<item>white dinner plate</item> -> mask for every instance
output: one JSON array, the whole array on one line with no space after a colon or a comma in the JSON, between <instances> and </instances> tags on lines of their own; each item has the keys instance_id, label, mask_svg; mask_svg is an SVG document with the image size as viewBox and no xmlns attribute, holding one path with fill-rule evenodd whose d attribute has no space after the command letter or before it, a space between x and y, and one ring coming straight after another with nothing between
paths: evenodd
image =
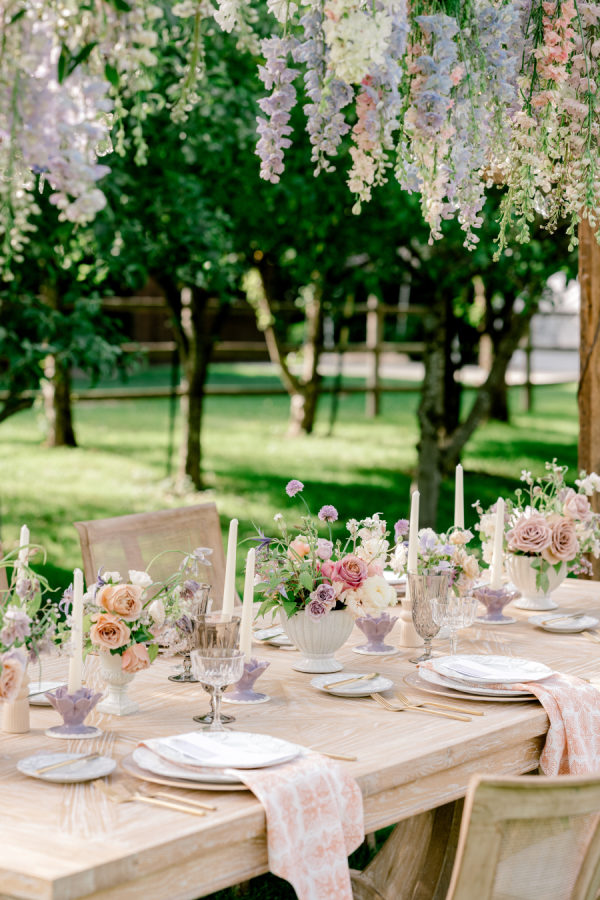
<instances>
[{"instance_id":1,"label":"white dinner plate","mask_svg":"<svg viewBox=\"0 0 600 900\"><path fill-rule=\"evenodd\" d=\"M29 701L30 705L45 706L49 707L52 705L45 695L48 692L53 691L62 686L66 686L66 682L43 681L39 682L31 682L29 685Z\"/></svg>"},{"instance_id":2,"label":"white dinner plate","mask_svg":"<svg viewBox=\"0 0 600 900\"><path fill-rule=\"evenodd\" d=\"M103 777L111 773L116 767L116 761L110 757L101 756L94 759L82 760L81 758L87 755L82 753L67 753L63 752L49 753L45 752L36 754L19 760L16 768L23 774L49 782L60 783L73 783L87 781ZM70 764L45 772L37 774L38 769L69 759L74 761Z\"/></svg>"},{"instance_id":3,"label":"white dinner plate","mask_svg":"<svg viewBox=\"0 0 600 900\"><path fill-rule=\"evenodd\" d=\"M240 783L240 779L232 773L224 769L220 770L206 767L194 767L190 766L185 768L176 765L157 755L145 746L137 746L132 754L132 759L139 767L147 771L160 776L195 781L201 781L211 783L233 784Z\"/></svg>"},{"instance_id":4,"label":"white dinner plate","mask_svg":"<svg viewBox=\"0 0 600 900\"><path fill-rule=\"evenodd\" d=\"M592 629L599 625L600 621L596 617L586 615L576 619L564 619L565 612L559 612L554 614L545 613L536 615L528 619L529 623L550 632L557 633L577 633L588 629Z\"/></svg>"},{"instance_id":5,"label":"white dinner plate","mask_svg":"<svg viewBox=\"0 0 600 900\"><path fill-rule=\"evenodd\" d=\"M544 664L536 661L521 658L495 655L471 655L457 654L431 659L431 667L439 674L467 684L506 684L542 680L552 675L552 670Z\"/></svg>"},{"instance_id":6,"label":"white dinner plate","mask_svg":"<svg viewBox=\"0 0 600 900\"><path fill-rule=\"evenodd\" d=\"M506 688L493 687L489 685L485 686L475 685L457 681L442 675L429 668L419 665L418 672L421 678L428 682L439 686L474 695L484 697L528 697L532 696L530 692L518 691Z\"/></svg>"},{"instance_id":7,"label":"white dinner plate","mask_svg":"<svg viewBox=\"0 0 600 900\"><path fill-rule=\"evenodd\" d=\"M317 676L311 680L310 684L328 694L345 697L364 697L376 692L378 693L393 688L393 681L388 678L379 675L375 678L335 687L336 682L360 676L365 673L353 673L344 671L334 674L325 674Z\"/></svg>"},{"instance_id":8,"label":"white dinner plate","mask_svg":"<svg viewBox=\"0 0 600 900\"><path fill-rule=\"evenodd\" d=\"M174 778L166 776L158 775L140 767L133 759L133 754L131 753L120 759L120 765L122 769L130 775L147 782L166 786L174 788L178 787L188 790L219 791L224 792L248 790L244 784L238 781L234 784L218 783L207 781L196 781L186 778Z\"/></svg>"},{"instance_id":9,"label":"white dinner plate","mask_svg":"<svg viewBox=\"0 0 600 900\"><path fill-rule=\"evenodd\" d=\"M213 768L262 768L281 764L298 756L303 751L300 746L270 735L244 732L195 732L188 733L157 739L151 739L144 742L151 750L167 760L183 767L198 766Z\"/></svg>"},{"instance_id":10,"label":"white dinner plate","mask_svg":"<svg viewBox=\"0 0 600 900\"><path fill-rule=\"evenodd\" d=\"M412 672L404 676L405 683L426 693L458 700L477 702L524 702L538 699L532 694L523 695L519 692L511 691L509 696L502 696L495 694L473 694L467 691L451 688L442 683L438 684L427 680L422 676L423 669L421 672ZM429 675L436 675L430 671Z\"/></svg>"}]
</instances>

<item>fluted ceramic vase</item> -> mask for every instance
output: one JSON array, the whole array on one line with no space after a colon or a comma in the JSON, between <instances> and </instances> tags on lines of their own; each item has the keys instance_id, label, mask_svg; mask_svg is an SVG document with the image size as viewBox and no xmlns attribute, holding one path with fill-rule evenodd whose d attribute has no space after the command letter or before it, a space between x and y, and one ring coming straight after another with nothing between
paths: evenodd
<instances>
[{"instance_id":1,"label":"fluted ceramic vase","mask_svg":"<svg viewBox=\"0 0 600 900\"><path fill-rule=\"evenodd\" d=\"M112 654L108 651L101 650L100 655L100 672L106 687L106 696L96 707L98 712L120 716L128 715L139 711L139 705L129 697L127 691L129 685L134 677L133 673L122 671L122 657L117 654Z\"/></svg>"},{"instance_id":2,"label":"fluted ceramic vase","mask_svg":"<svg viewBox=\"0 0 600 900\"><path fill-rule=\"evenodd\" d=\"M543 611L556 609L558 605L551 597L551 593L563 582L567 574L567 566L564 562L558 571L553 566L549 566L546 571L548 582L547 590L537 585L539 570L531 566L536 558L518 555L508 554L506 558L506 568L511 580L521 594L521 598L513 602L513 606L523 609L535 611Z\"/></svg>"},{"instance_id":3,"label":"fluted ceramic vase","mask_svg":"<svg viewBox=\"0 0 600 900\"><path fill-rule=\"evenodd\" d=\"M339 672L344 666L335 659L334 654L345 642L351 634L354 623L353 615L346 609L330 611L319 619L313 619L303 610L288 618L285 613L281 611L281 623L291 641L302 652L302 658L293 665L294 670L315 674Z\"/></svg>"}]
</instances>

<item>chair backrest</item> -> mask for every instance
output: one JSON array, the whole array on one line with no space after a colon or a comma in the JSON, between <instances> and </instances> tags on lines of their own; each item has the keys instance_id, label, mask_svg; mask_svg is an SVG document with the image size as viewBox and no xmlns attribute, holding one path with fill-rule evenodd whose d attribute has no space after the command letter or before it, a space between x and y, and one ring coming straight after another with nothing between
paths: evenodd
<instances>
[{"instance_id":1,"label":"chair backrest","mask_svg":"<svg viewBox=\"0 0 600 900\"><path fill-rule=\"evenodd\" d=\"M100 566L109 571L119 571L124 575L130 569L144 570L157 557L149 572L155 581L164 581L179 567L182 557L173 551L189 552L198 547L212 548L211 566L202 569L201 578L211 584L212 610L219 610L222 605L225 559L218 512L214 503L74 523L79 534L86 584L94 584Z\"/></svg>"},{"instance_id":2,"label":"chair backrest","mask_svg":"<svg viewBox=\"0 0 600 900\"><path fill-rule=\"evenodd\" d=\"M466 797L457 853L447 900L549 900L596 900L600 887L600 779L577 776L522 776L518 777L475 777L471 782Z\"/></svg>"},{"instance_id":3,"label":"chair backrest","mask_svg":"<svg viewBox=\"0 0 600 900\"><path fill-rule=\"evenodd\" d=\"M8 591L8 585L7 572L5 568L1 566L0 571L0 592L4 593ZM0 541L0 560L2 559L3 553L2 544ZM0 595L0 601L3 599Z\"/></svg>"}]
</instances>

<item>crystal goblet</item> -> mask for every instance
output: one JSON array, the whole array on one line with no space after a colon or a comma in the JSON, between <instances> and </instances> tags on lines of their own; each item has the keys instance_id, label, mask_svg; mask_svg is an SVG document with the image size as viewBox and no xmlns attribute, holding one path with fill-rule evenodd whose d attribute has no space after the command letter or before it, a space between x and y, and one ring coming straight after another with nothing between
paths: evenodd
<instances>
[{"instance_id":1,"label":"crystal goblet","mask_svg":"<svg viewBox=\"0 0 600 900\"><path fill-rule=\"evenodd\" d=\"M203 687L211 693L214 712L212 721L209 726L208 731L225 731L220 713L222 692L227 685L235 683L241 678L244 667L244 655L242 651L225 648L214 647L191 651L192 668L196 677Z\"/></svg>"},{"instance_id":2,"label":"crystal goblet","mask_svg":"<svg viewBox=\"0 0 600 900\"><path fill-rule=\"evenodd\" d=\"M191 577L182 583L181 593L181 608L182 614L176 625L183 634L183 670L180 674L168 676L170 681L192 683L197 682L191 671L190 650L198 646L198 619L206 614L209 600L210 585L206 583L199 583Z\"/></svg>"},{"instance_id":3,"label":"crystal goblet","mask_svg":"<svg viewBox=\"0 0 600 900\"><path fill-rule=\"evenodd\" d=\"M448 575L432 574L415 574L409 573L407 579L413 621L415 629L424 642L425 646L425 651L420 657L411 659L412 663L419 663L431 658L431 641L439 633L439 626L433 618L432 604L434 600L446 598L448 586Z\"/></svg>"},{"instance_id":4,"label":"crystal goblet","mask_svg":"<svg viewBox=\"0 0 600 900\"><path fill-rule=\"evenodd\" d=\"M474 621L479 601L473 596L460 597L451 594L443 598L432 599L432 612L434 621L441 627L446 625L449 630L450 652L453 656L457 651L457 630L470 626Z\"/></svg>"},{"instance_id":5,"label":"crystal goblet","mask_svg":"<svg viewBox=\"0 0 600 900\"><path fill-rule=\"evenodd\" d=\"M203 650L214 648L227 648L232 650L239 647L239 634L241 618L225 613L217 612L198 617L196 624L196 641L194 649ZM211 724L214 718L213 696L211 694L211 709L209 713L193 717L194 721L204 724ZM235 721L235 717L228 715L222 715L221 720L226 723Z\"/></svg>"}]
</instances>

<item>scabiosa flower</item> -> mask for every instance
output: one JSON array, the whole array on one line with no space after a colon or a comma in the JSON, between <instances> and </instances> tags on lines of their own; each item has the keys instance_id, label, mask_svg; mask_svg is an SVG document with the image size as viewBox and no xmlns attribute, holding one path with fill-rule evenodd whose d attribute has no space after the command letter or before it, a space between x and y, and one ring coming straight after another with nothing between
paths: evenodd
<instances>
[{"instance_id":1,"label":"scabiosa flower","mask_svg":"<svg viewBox=\"0 0 600 900\"><path fill-rule=\"evenodd\" d=\"M400 519L394 524L395 541L398 542L400 538L406 536L409 532L409 528L410 524L408 519Z\"/></svg>"},{"instance_id":2,"label":"scabiosa flower","mask_svg":"<svg viewBox=\"0 0 600 900\"><path fill-rule=\"evenodd\" d=\"M288 483L285 488L286 492L290 498L294 497L297 494L302 491L304 487L303 483L296 479L291 479Z\"/></svg>"},{"instance_id":3,"label":"scabiosa flower","mask_svg":"<svg viewBox=\"0 0 600 900\"><path fill-rule=\"evenodd\" d=\"M318 517L321 521L329 523L335 522L338 518L338 513L334 506L330 505L325 505L319 510Z\"/></svg>"}]
</instances>

